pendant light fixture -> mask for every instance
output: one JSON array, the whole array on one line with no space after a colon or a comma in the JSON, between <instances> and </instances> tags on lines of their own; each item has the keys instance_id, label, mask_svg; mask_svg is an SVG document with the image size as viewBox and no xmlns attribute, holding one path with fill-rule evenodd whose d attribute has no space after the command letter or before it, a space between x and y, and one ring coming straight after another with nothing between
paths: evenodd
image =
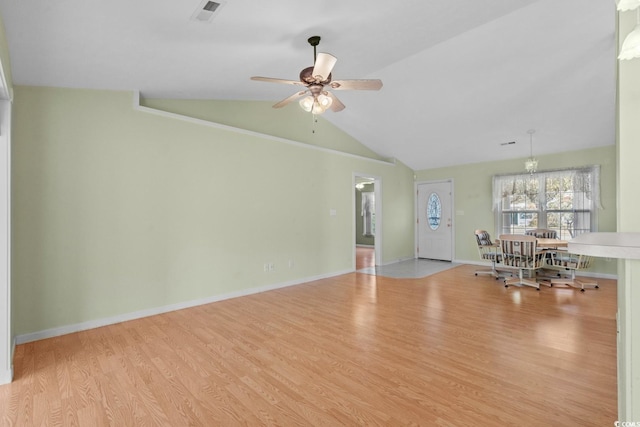
<instances>
[{"instance_id":1,"label":"pendant light fixture","mask_svg":"<svg viewBox=\"0 0 640 427\"><path fill-rule=\"evenodd\" d=\"M626 36L619 53L618 59L623 60L628 60L640 57L640 0L617 0L617 11L625 11L636 10L636 25L631 33Z\"/></svg>"},{"instance_id":2,"label":"pendant light fixture","mask_svg":"<svg viewBox=\"0 0 640 427\"><path fill-rule=\"evenodd\" d=\"M533 135L535 131L536 130L532 129L527 131L527 132L530 136L530 156L525 162L525 167L526 171L533 175L537 170L538 163L537 159L533 157L532 145L532 141Z\"/></svg>"},{"instance_id":3,"label":"pendant light fixture","mask_svg":"<svg viewBox=\"0 0 640 427\"><path fill-rule=\"evenodd\" d=\"M617 10L620 11L628 11L636 9L640 7L640 0L616 0Z\"/></svg>"}]
</instances>

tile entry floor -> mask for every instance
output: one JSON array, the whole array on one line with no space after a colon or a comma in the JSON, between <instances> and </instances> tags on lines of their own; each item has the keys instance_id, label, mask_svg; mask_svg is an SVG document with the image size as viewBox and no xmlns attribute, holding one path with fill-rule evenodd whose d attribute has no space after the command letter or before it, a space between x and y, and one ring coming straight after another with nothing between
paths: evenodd
<instances>
[{"instance_id":1,"label":"tile entry floor","mask_svg":"<svg viewBox=\"0 0 640 427\"><path fill-rule=\"evenodd\" d=\"M367 274L396 278L421 278L462 265L453 262L423 259L411 259L381 266L375 266L374 262L370 262L368 266L358 269L357 272ZM357 260L362 259L375 260L373 253L373 248L368 248L358 247L356 252ZM356 265L360 267L364 263L356 261Z\"/></svg>"}]
</instances>

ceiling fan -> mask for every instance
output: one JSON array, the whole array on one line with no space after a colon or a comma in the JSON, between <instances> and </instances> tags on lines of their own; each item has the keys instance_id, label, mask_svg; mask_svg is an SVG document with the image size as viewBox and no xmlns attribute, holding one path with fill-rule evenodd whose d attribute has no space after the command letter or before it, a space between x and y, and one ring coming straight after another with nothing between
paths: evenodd
<instances>
[{"instance_id":1,"label":"ceiling fan","mask_svg":"<svg viewBox=\"0 0 640 427\"><path fill-rule=\"evenodd\" d=\"M336 113L342 110L346 107L329 89L336 90L379 90L382 86L382 82L378 79L344 80L332 80L331 72L338 58L328 53L316 53L316 48L321 40L321 36L312 36L307 40L314 50L314 65L300 71L300 81L255 76L250 78L254 80L303 86L307 89L297 92L272 106L275 108L280 108L299 98L305 96L300 101L300 106L306 111L315 114L321 114L329 108Z\"/></svg>"}]
</instances>

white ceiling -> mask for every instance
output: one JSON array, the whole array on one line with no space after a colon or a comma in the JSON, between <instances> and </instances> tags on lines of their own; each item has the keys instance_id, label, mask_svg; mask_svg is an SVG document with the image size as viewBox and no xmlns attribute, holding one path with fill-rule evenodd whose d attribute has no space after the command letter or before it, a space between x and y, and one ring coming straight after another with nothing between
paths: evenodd
<instances>
[{"instance_id":1,"label":"white ceiling","mask_svg":"<svg viewBox=\"0 0 640 427\"><path fill-rule=\"evenodd\" d=\"M144 97L199 98L278 101L294 93L295 87L248 80L253 75L292 79L313 63L313 51L306 41L311 34L323 37L318 50L335 55L339 60L333 71L334 79L381 78L385 86L379 92L343 91L336 93L348 108L339 113L327 112L324 117L382 156L395 157L416 170L459 164L529 156L529 129L534 129L534 155L538 155L613 144L615 135L615 2L611 0L411 0L401 2L369 0L276 1L228 0L210 24L189 20L202 0L111 0L103 3L89 0L0 0L0 9L7 32L14 84L141 91ZM517 141L516 145L500 146L507 141ZM300 108L294 103L284 108Z\"/></svg>"}]
</instances>

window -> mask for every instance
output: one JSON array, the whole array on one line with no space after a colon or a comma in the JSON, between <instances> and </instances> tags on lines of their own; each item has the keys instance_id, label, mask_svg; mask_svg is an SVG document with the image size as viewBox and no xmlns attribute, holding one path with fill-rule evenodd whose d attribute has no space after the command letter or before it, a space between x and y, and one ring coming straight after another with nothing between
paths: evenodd
<instances>
[{"instance_id":1,"label":"window","mask_svg":"<svg viewBox=\"0 0 640 427\"><path fill-rule=\"evenodd\" d=\"M560 239L568 240L584 232L597 231L597 208L601 208L599 198L599 165L584 168L541 172L533 174L499 175L493 177L493 198L497 234L524 234L527 229L544 228L556 230Z\"/></svg>"},{"instance_id":2,"label":"window","mask_svg":"<svg viewBox=\"0 0 640 427\"><path fill-rule=\"evenodd\" d=\"M427 213L428 223L431 229L434 230L438 229L441 221L441 202L439 196L435 193L431 193L428 199L427 206Z\"/></svg>"}]
</instances>

